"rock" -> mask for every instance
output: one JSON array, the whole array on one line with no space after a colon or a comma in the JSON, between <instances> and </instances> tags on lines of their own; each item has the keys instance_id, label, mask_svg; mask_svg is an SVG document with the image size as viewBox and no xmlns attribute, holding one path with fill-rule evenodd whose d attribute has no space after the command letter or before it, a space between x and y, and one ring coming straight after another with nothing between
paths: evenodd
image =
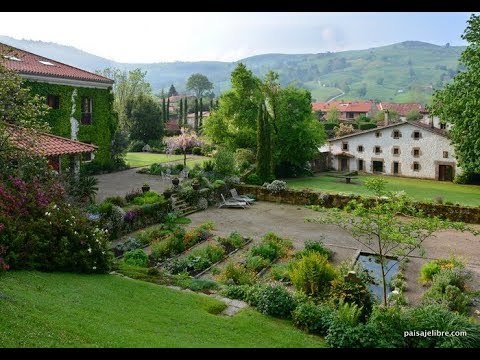
<instances>
[{"instance_id":1,"label":"rock","mask_svg":"<svg viewBox=\"0 0 480 360\"><path fill-rule=\"evenodd\" d=\"M151 152L151 148L147 143L142 149L143 152Z\"/></svg>"}]
</instances>

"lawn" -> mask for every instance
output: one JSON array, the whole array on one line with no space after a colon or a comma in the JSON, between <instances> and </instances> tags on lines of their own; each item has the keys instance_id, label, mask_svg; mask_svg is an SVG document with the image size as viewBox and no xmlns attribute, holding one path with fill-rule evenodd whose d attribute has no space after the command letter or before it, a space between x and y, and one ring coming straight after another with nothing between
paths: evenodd
<instances>
[{"instance_id":1,"label":"lawn","mask_svg":"<svg viewBox=\"0 0 480 360\"><path fill-rule=\"evenodd\" d=\"M146 166L155 163L161 163L179 160L183 159L183 155L170 155L154 153L148 153L130 152L126 155L125 159L128 165L132 167L137 167Z\"/></svg>"},{"instance_id":2,"label":"lawn","mask_svg":"<svg viewBox=\"0 0 480 360\"><path fill-rule=\"evenodd\" d=\"M480 206L480 186L472 185L463 185L432 180L426 180L385 176L377 176L384 179L388 182L386 188L387 190L396 191L404 190L408 195L417 200L428 200L432 201L436 197L442 197L444 201L473 206ZM287 180L288 185L292 188L298 189L309 188L313 190L332 192L340 192L360 194L371 194L362 184L365 179L374 175L360 175L357 180L352 180L352 184L346 184L344 179L334 177L327 174L310 178L294 179Z\"/></svg>"},{"instance_id":3,"label":"lawn","mask_svg":"<svg viewBox=\"0 0 480 360\"><path fill-rule=\"evenodd\" d=\"M51 273L12 271L0 276L0 347L322 347L326 345L321 338L304 333L292 326L290 322L265 316L250 308L243 310L231 318L208 313L208 309L220 303L216 300L202 295L182 292L146 282L128 279L113 275L81 275L65 273Z\"/></svg>"},{"instance_id":4,"label":"lawn","mask_svg":"<svg viewBox=\"0 0 480 360\"><path fill-rule=\"evenodd\" d=\"M154 163L163 163L175 161L179 161L180 164L183 159L183 155L172 155L153 153L146 153L130 152L126 155L125 159L127 163L131 167L141 167L150 165ZM207 157L202 157L196 156L193 160L191 155L187 155L187 166L192 167L196 163L203 164L204 161L212 159Z\"/></svg>"}]
</instances>

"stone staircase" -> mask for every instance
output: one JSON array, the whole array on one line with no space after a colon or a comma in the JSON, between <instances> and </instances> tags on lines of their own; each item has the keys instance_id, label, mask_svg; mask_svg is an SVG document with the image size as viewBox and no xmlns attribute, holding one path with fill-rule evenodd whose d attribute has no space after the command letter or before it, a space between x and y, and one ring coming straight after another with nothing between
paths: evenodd
<instances>
[{"instance_id":1,"label":"stone staircase","mask_svg":"<svg viewBox=\"0 0 480 360\"><path fill-rule=\"evenodd\" d=\"M173 210L178 216L185 216L193 213L197 211L196 207L194 207L190 205L184 200L174 193L171 197Z\"/></svg>"}]
</instances>

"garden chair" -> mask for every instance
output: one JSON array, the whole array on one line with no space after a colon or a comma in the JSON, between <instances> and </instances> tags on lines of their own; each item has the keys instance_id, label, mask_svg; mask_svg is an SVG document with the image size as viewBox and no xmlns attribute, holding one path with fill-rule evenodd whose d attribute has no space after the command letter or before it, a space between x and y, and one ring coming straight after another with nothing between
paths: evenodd
<instances>
[{"instance_id":1,"label":"garden chair","mask_svg":"<svg viewBox=\"0 0 480 360\"><path fill-rule=\"evenodd\" d=\"M239 201L232 199L230 199L226 200L223 195L222 193L221 195L222 199L222 203L218 206L218 208L227 207L241 208L245 209L245 208L247 205L247 203L243 201Z\"/></svg>"},{"instance_id":2,"label":"garden chair","mask_svg":"<svg viewBox=\"0 0 480 360\"><path fill-rule=\"evenodd\" d=\"M255 200L247 196L243 195L239 195L236 189L234 188L233 188L229 190L233 199L239 201L243 201L250 205L254 203L255 201Z\"/></svg>"}]
</instances>

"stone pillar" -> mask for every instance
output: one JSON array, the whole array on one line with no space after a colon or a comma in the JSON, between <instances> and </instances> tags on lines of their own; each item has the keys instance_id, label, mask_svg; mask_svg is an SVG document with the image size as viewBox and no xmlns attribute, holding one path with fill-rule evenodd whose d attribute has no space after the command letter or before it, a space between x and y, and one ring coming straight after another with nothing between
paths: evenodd
<instances>
[{"instance_id":1,"label":"stone pillar","mask_svg":"<svg viewBox=\"0 0 480 360\"><path fill-rule=\"evenodd\" d=\"M71 154L73 155L69 155L70 167L70 171L71 175L78 179L80 172L80 161L79 154Z\"/></svg>"}]
</instances>

